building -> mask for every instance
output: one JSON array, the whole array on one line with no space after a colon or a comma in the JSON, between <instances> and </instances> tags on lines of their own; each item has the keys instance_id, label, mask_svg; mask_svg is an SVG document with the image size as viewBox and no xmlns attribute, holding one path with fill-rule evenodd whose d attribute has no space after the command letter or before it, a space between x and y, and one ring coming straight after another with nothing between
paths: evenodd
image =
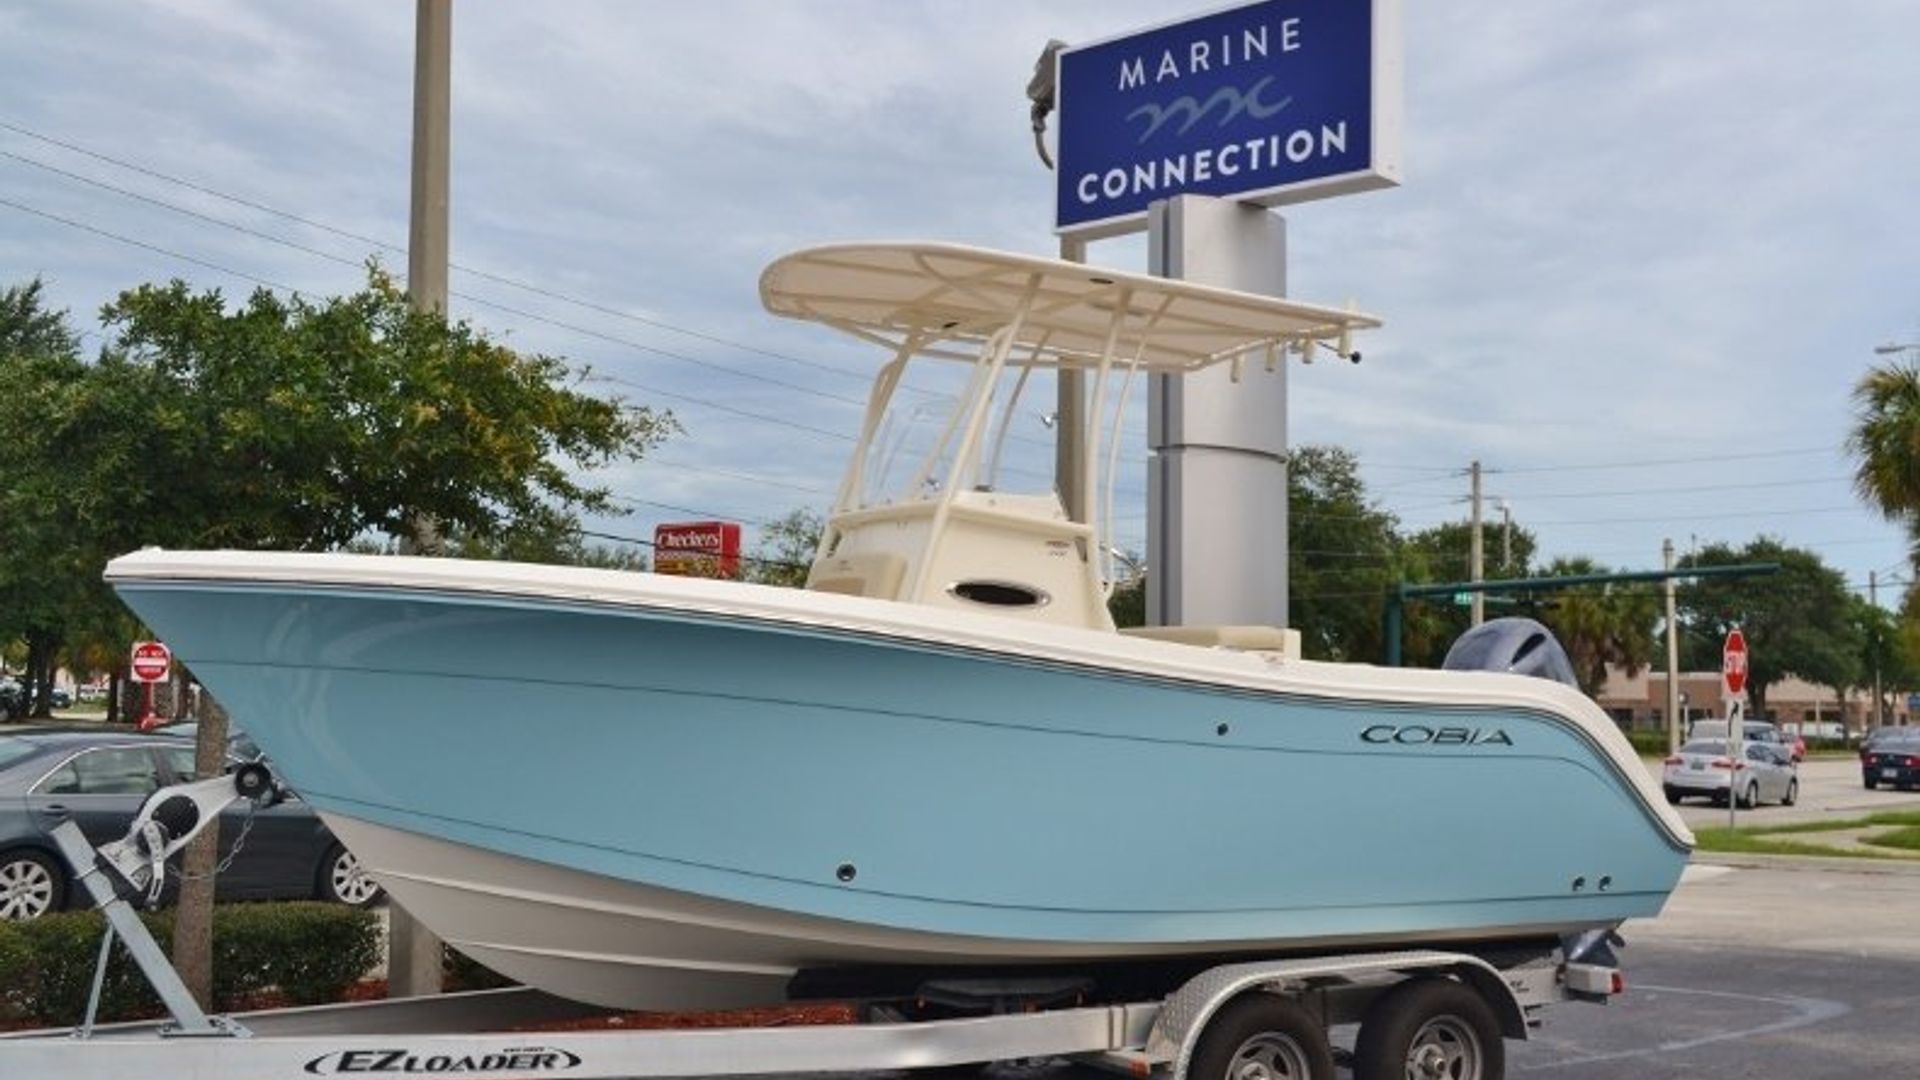
<instances>
[{"instance_id":1,"label":"building","mask_svg":"<svg viewBox=\"0 0 1920 1080\"><path fill-rule=\"evenodd\" d=\"M1818 686L1793 677L1776 682L1767 689L1766 718L1794 730L1802 724L1809 735L1820 729L1817 725L1840 723L1854 736L1873 726L1872 694L1866 690L1853 690L1842 700L1831 687ZM1612 667L1597 697L1598 703L1627 731L1658 731L1666 728L1667 677L1664 670L1644 669L1631 677ZM1720 671L1681 672L1678 678L1682 722L1723 716ZM1913 723L1909 695L1889 688L1884 723L1898 725Z\"/></svg>"}]
</instances>

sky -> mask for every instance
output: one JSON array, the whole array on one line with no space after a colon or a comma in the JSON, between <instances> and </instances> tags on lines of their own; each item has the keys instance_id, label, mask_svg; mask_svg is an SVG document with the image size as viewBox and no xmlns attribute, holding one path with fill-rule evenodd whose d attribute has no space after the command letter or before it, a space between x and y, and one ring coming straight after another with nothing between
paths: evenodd
<instances>
[{"instance_id":1,"label":"sky","mask_svg":"<svg viewBox=\"0 0 1920 1080\"><path fill-rule=\"evenodd\" d=\"M1622 570L1658 567L1661 545L1743 544L1761 533L1816 551L1860 591L1876 572L1891 604L1910 575L1904 531L1863 507L1850 488L1850 391L1884 344L1920 344L1920 88L1912 72L1920 9L1906 0L1406 2L1403 185L1287 207L1289 293L1304 301L1358 305L1386 323L1360 341L1366 361L1291 369L1290 440L1352 449L1375 498L1409 529L1465 517L1468 462L1481 461L1491 521L1501 499L1549 557L1585 555ZM640 3L467 1L453 15L452 311L513 345L592 367L587 389L674 411L684 430L644 461L600 474L631 514L591 523L598 532L647 539L656 523L721 517L756 525L830 500L877 357L821 327L766 316L755 291L761 267L784 252L821 242L918 237L1052 256L1052 178L1033 152L1024 88L1046 40L1093 41L1217 6L1110 0ZM405 272L415 5L399 0L339 0L324 5L223 0L0 2L0 283L39 277L98 349L97 309L125 287L176 277L239 299L259 285L318 296L353 291L370 257ZM1134 402L1118 486L1117 543L1144 548L1144 410ZM1144 271L1138 237L1095 243L1092 262Z\"/></svg>"}]
</instances>

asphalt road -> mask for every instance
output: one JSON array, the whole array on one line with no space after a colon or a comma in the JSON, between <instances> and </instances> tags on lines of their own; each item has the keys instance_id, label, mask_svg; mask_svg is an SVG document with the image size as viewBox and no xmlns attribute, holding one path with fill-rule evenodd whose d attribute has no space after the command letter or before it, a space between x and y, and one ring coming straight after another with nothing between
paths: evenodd
<instances>
[{"instance_id":1,"label":"asphalt road","mask_svg":"<svg viewBox=\"0 0 1920 1080\"><path fill-rule=\"evenodd\" d=\"M1859 860L1783 860L1748 858L1736 865L1700 863L1692 867L1661 918L1628 923L1623 958L1631 989L1605 1006L1566 1003L1547 1010L1547 1023L1529 1041L1507 1043L1509 1076L1577 1080L1824 1080L1920 1077L1920 866L1861 864ZM1062 1063L995 1065L984 1080L1111 1080L1111 1073Z\"/></svg>"},{"instance_id":2,"label":"asphalt road","mask_svg":"<svg viewBox=\"0 0 1920 1080\"><path fill-rule=\"evenodd\" d=\"M1605 1007L1560 1005L1534 1040L1509 1045L1511 1074L1586 1080L1609 1078L1751 1077L1784 1080L1920 1076L1920 867L1864 865L1858 861L1746 859L1736 865L1696 864L1660 919L1631 923L1623 929L1630 992Z\"/></svg>"}]
</instances>

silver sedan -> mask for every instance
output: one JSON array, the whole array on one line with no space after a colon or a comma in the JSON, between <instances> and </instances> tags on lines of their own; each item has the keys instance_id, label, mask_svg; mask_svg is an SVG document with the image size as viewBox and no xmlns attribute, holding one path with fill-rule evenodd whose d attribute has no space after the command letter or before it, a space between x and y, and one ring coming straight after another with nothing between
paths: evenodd
<instances>
[{"instance_id":1,"label":"silver sedan","mask_svg":"<svg viewBox=\"0 0 1920 1080\"><path fill-rule=\"evenodd\" d=\"M1799 788L1797 770L1790 757L1770 743L1745 743L1740 761L1732 759L1725 740L1693 740L1665 760L1663 789L1668 802L1676 804L1688 796L1706 797L1717 804L1724 804L1732 791L1736 793L1741 807L1752 807L1765 800L1789 806L1796 802Z\"/></svg>"}]
</instances>

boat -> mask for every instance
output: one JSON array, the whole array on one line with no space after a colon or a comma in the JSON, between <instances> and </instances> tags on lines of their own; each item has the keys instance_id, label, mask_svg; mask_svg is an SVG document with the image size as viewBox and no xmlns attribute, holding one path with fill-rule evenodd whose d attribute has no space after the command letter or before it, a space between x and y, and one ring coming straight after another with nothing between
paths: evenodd
<instances>
[{"instance_id":1,"label":"boat","mask_svg":"<svg viewBox=\"0 0 1920 1080\"><path fill-rule=\"evenodd\" d=\"M816 321L887 350L805 588L584 568L356 554L141 550L112 561L105 576L218 697L393 898L454 947L506 975L570 999L623 1008L721 1006L781 1000L798 979L836 971L1015 973L1223 957L1549 940L1658 913L1694 842L1611 720L1573 687L1501 671L1408 670L1302 659L1297 631L1247 625L1116 630L1105 601L1117 574L1104 541L1114 497L1092 481L1093 521L1071 520L1046 482L1024 491L1002 463L1055 371L1084 371L1095 419L1081 434L1089 481L1114 470L1126 397L1142 378L1227 366L1243 380L1316 352L1351 353L1353 335L1379 325L1362 313L1065 262L938 243L869 243L808 248L775 261L759 283L772 314ZM908 377L931 366L952 394Z\"/></svg>"}]
</instances>

